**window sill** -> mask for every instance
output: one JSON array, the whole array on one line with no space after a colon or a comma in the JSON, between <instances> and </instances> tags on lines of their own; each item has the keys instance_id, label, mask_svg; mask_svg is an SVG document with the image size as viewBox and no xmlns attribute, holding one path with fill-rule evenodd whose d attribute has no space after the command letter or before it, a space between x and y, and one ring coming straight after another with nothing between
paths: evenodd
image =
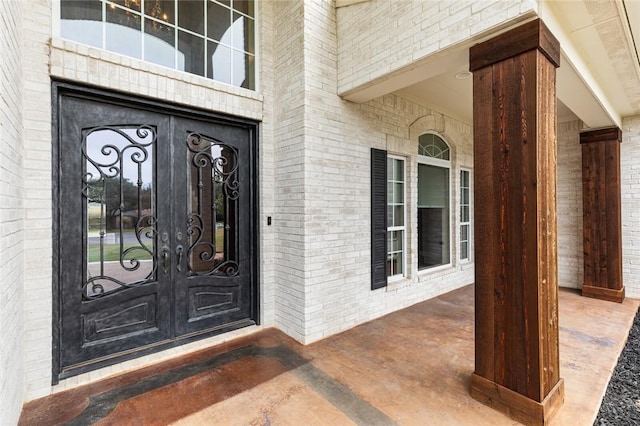
<instances>
[{"instance_id":1,"label":"window sill","mask_svg":"<svg viewBox=\"0 0 640 426\"><path fill-rule=\"evenodd\" d=\"M417 276L418 282L422 282L428 280L434 279L448 274L457 272L456 267L452 264L446 264L448 265L443 265L431 268L418 271Z\"/></svg>"},{"instance_id":2,"label":"window sill","mask_svg":"<svg viewBox=\"0 0 640 426\"><path fill-rule=\"evenodd\" d=\"M418 270L418 276L429 275L433 274L434 273L445 271L450 269L453 270L455 269L453 265L454 264L448 263L450 264L441 265L429 268Z\"/></svg>"}]
</instances>

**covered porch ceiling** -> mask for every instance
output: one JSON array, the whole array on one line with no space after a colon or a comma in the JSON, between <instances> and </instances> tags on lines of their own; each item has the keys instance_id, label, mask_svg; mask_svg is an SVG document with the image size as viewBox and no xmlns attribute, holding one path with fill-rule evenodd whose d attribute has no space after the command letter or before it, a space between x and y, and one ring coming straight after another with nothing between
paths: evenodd
<instances>
[{"instance_id":1,"label":"covered porch ceiling","mask_svg":"<svg viewBox=\"0 0 640 426\"><path fill-rule=\"evenodd\" d=\"M614 126L621 127L623 117L640 113L640 2L632 0L617 0L605 2L576 0L572 1L540 1L538 15L560 41L562 52L561 65L557 73L558 121L562 122L580 119L590 128ZM468 71L468 50L473 45L537 17L532 15L521 17L510 25L435 54L429 58L343 94L343 98L356 102L365 102L376 97L393 92L413 101L468 123L472 122L472 79Z\"/></svg>"}]
</instances>

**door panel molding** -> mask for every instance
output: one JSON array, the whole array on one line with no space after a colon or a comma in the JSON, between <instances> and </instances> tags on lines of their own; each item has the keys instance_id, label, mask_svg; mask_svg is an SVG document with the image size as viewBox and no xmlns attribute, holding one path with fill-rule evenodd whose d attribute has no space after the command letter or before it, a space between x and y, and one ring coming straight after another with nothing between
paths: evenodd
<instances>
[{"instance_id":1,"label":"door panel molding","mask_svg":"<svg viewBox=\"0 0 640 426\"><path fill-rule=\"evenodd\" d=\"M61 379L196 340L258 323L257 125L255 121L208 112L62 82L52 82L53 154L53 385ZM225 194L223 220L213 214L209 228L201 227L202 232L209 232L210 255L214 266L201 273L191 273L189 259L191 248L186 207L188 141L195 142L194 135L211 141L234 155L208 156L211 181ZM85 147L90 137L98 141L97 151ZM118 195L108 204L106 194L114 188ZM107 254L109 246L116 251L113 260ZM140 171L148 160L152 170ZM99 213L99 230L93 222ZM209 198L209 209L216 204Z\"/></svg>"}]
</instances>

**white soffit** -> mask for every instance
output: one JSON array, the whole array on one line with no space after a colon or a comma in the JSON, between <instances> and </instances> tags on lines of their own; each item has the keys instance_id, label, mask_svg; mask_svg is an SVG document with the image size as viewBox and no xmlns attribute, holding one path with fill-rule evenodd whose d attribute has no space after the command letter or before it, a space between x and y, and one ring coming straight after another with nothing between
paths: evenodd
<instances>
[{"instance_id":1,"label":"white soffit","mask_svg":"<svg viewBox=\"0 0 640 426\"><path fill-rule=\"evenodd\" d=\"M541 3L540 12L541 17L560 42L562 53L561 66L558 70L558 97L582 119L588 127L594 128L615 125L621 127L621 117L640 113L640 68L630 28L631 21L627 19L627 14L622 0L612 0L603 2L587 0L562 1L552 0ZM632 13L638 12L640 2L626 0L626 5L633 4ZM637 30L640 20L635 25Z\"/></svg>"}]
</instances>

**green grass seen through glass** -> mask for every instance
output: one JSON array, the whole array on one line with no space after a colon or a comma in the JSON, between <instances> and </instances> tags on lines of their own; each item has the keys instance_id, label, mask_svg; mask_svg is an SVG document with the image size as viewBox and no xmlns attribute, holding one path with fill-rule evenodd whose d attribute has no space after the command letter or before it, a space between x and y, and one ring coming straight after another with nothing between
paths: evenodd
<instances>
[{"instance_id":1,"label":"green grass seen through glass","mask_svg":"<svg viewBox=\"0 0 640 426\"><path fill-rule=\"evenodd\" d=\"M120 261L120 244L104 244L104 261ZM138 260L151 260L151 254L141 248L137 250L132 250L125 256L125 261L130 260L134 258ZM100 261L100 244L89 245L88 252L88 262L96 262ZM123 251L131 247L141 247L137 244L124 244ZM148 243L147 248L153 252L153 245Z\"/></svg>"},{"instance_id":2,"label":"green grass seen through glass","mask_svg":"<svg viewBox=\"0 0 640 426\"><path fill-rule=\"evenodd\" d=\"M104 244L104 261L120 261L120 244ZM150 260L152 255L142 249L138 250L133 250L127 254L125 260L129 260L133 258L140 260ZM100 261L100 244L91 244L88 249L88 262L96 262ZM219 253L223 252L224 244L224 229L216 229L216 251ZM139 244L125 244L123 250L132 247L139 247ZM148 243L147 248L153 252L153 243Z\"/></svg>"}]
</instances>

